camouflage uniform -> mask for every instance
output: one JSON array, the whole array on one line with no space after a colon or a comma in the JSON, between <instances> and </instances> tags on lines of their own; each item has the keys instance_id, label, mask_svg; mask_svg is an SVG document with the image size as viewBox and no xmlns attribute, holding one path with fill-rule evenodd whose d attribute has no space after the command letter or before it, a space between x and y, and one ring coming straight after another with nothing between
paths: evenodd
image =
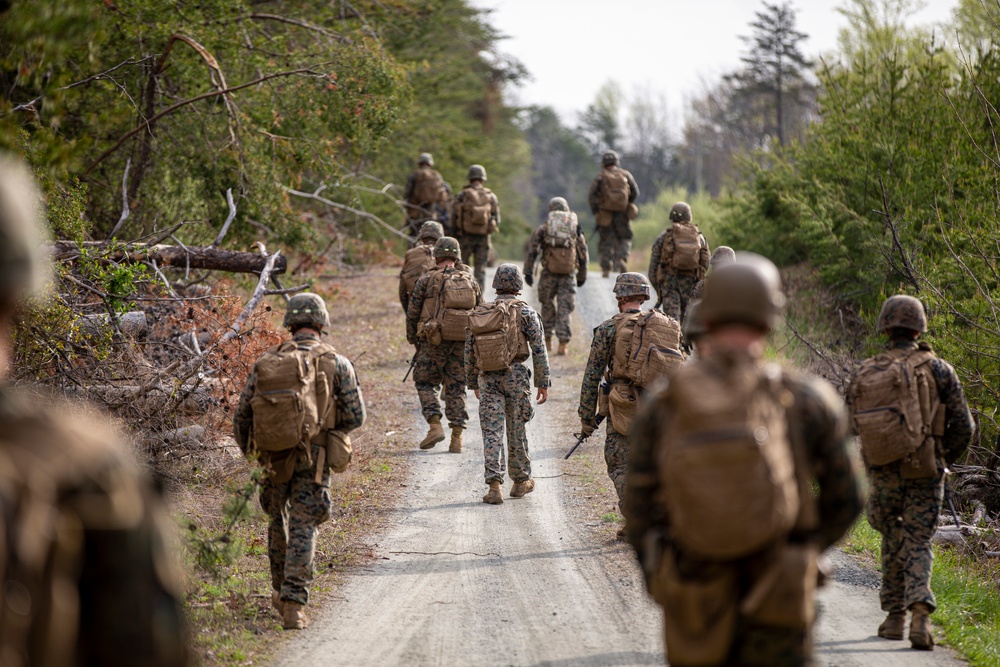
<instances>
[{"instance_id":1,"label":"camouflage uniform","mask_svg":"<svg viewBox=\"0 0 1000 667\"><path fill-rule=\"evenodd\" d=\"M458 220L453 218L452 223L456 227L454 231L462 249L462 262L470 265L474 264L475 278L480 285L485 285L486 268L489 260L490 244L490 234L472 234L458 228L462 222ZM467 189L484 189L482 181L477 179L469 183L455 198L455 205L461 204L465 200ZM489 195L491 202L491 220L498 226L501 220L498 199L491 191Z\"/></svg>"},{"instance_id":2,"label":"camouflage uniform","mask_svg":"<svg viewBox=\"0 0 1000 667\"><path fill-rule=\"evenodd\" d=\"M689 271L676 270L669 266L669 255L672 251L672 229L668 228L657 237L653 244L647 273L656 290L661 310L681 322L689 302L696 299L693 295L696 286L708 270L710 258L708 245L703 236L701 237L702 247L700 255L701 269Z\"/></svg>"},{"instance_id":3,"label":"camouflage uniform","mask_svg":"<svg viewBox=\"0 0 1000 667\"><path fill-rule=\"evenodd\" d=\"M299 449L277 452L261 452L259 461L269 471L261 483L260 498L261 508L269 515L268 543L272 588L280 593L280 600L306 604L309 596L308 588L313 578L313 560L318 526L331 517L330 468L324 468L319 485L315 480L319 445L314 441L309 452ZM347 358L337 353L319 356L319 363L330 383L330 396L336 400L337 431L347 433L361 426L367 417L363 397L353 366ZM256 375L251 373L242 392L234 418L234 433L236 441L245 453L252 453L251 430L253 419L252 399L255 393ZM308 350L320 343L319 335L301 330L291 337L300 350Z\"/></svg>"},{"instance_id":4,"label":"camouflage uniform","mask_svg":"<svg viewBox=\"0 0 1000 667\"><path fill-rule=\"evenodd\" d=\"M531 477L531 463L525 425L534 415L531 387L531 373L523 362L514 362L509 370L481 372L477 368L472 335L470 331L465 342L465 361L466 381L469 388L480 392L479 406L480 422L483 433L486 483L503 482L505 467L515 482L524 482ZM534 310L524 304L521 315L521 329L528 342L534 370L534 387L547 389L551 384L547 357L541 325ZM515 294L499 293L497 301L517 298ZM507 438L506 465L503 439L506 430Z\"/></svg>"},{"instance_id":5,"label":"camouflage uniform","mask_svg":"<svg viewBox=\"0 0 1000 667\"><path fill-rule=\"evenodd\" d=\"M570 316L575 308L575 297L577 288L585 283L589 253L582 230L577 226L577 266L575 274L560 275L549 272L545 265L544 252L546 237L544 224L535 230L529 240L528 252L525 260L524 271L525 279L530 286L536 260L541 254L543 266L537 288L537 292L541 307L541 319L545 337L550 339L554 333L559 341L564 343L571 340Z\"/></svg>"},{"instance_id":6,"label":"camouflage uniform","mask_svg":"<svg viewBox=\"0 0 1000 667\"><path fill-rule=\"evenodd\" d=\"M445 272L464 271L471 274L471 268L463 264L458 264L453 268L436 268L421 277L414 286L407 308L407 339L410 344L419 345L413 375L423 415L426 420L442 414L438 394L443 384L443 396L445 403L445 415L451 427L465 428L468 418L466 407L466 386L464 382L464 347L462 341L442 341L438 346L425 341L418 341L417 330L424 303L428 297L427 290L435 272ZM476 283L476 304L481 303L481 290Z\"/></svg>"},{"instance_id":7,"label":"camouflage uniform","mask_svg":"<svg viewBox=\"0 0 1000 667\"><path fill-rule=\"evenodd\" d=\"M902 612L915 603L925 603L932 612L937 604L930 586L933 556L931 539L935 531L942 504L944 479L942 474L927 479L903 479L900 461L881 466L870 466L868 470L871 493L867 508L869 522L882 536L882 584L880 595L882 610L889 612ZM940 358L929 362L941 402L946 410L945 432L941 442L944 465L951 465L965 452L973 436L974 424L966 403L961 384L953 368ZM919 344L914 340L895 340L890 349L916 350Z\"/></svg>"},{"instance_id":8,"label":"camouflage uniform","mask_svg":"<svg viewBox=\"0 0 1000 667\"><path fill-rule=\"evenodd\" d=\"M735 262L735 254L732 248L725 246L719 246L712 252L709 269ZM701 278L691 291L688 301L689 303L701 300L703 298L703 294L705 283L705 278Z\"/></svg>"},{"instance_id":9,"label":"camouflage uniform","mask_svg":"<svg viewBox=\"0 0 1000 667\"><path fill-rule=\"evenodd\" d=\"M607 272L612 270L625 273L631 250L633 235L632 226L626 211L614 212L606 212L602 214L611 216L610 224L606 226L597 226L599 237L599 259L602 271ZM602 178L599 174L593 181L588 191L588 203L593 214L597 216L600 210L599 204L601 200ZM612 167L624 173L629 185L629 203L633 205L640 193L637 184L631 173L617 166Z\"/></svg>"},{"instance_id":10,"label":"camouflage uniform","mask_svg":"<svg viewBox=\"0 0 1000 667\"><path fill-rule=\"evenodd\" d=\"M441 201L445 196L443 184L439 199L431 201L416 201L416 186L418 179L431 178L435 179L440 183L444 184L441 174L433 168L433 160L429 154L422 154L417 170L411 173L407 180L404 192L403 199L407 215L407 224L403 231L410 236L416 236L423 222L438 219L438 211L441 205Z\"/></svg>"}]
</instances>

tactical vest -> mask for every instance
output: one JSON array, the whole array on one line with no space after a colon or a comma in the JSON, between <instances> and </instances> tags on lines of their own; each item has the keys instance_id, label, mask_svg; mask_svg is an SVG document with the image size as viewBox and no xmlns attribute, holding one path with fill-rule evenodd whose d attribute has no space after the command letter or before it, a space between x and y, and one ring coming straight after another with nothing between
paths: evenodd
<instances>
[{"instance_id":1,"label":"tactical vest","mask_svg":"<svg viewBox=\"0 0 1000 667\"><path fill-rule=\"evenodd\" d=\"M400 278L407 294L412 293L415 282L423 275L436 267L436 261L433 256L433 245L418 244L406 252L402 269L400 273Z\"/></svg>"},{"instance_id":2,"label":"tactical vest","mask_svg":"<svg viewBox=\"0 0 1000 667\"><path fill-rule=\"evenodd\" d=\"M542 262L545 269L554 275L571 275L575 273L577 264L576 247L578 224L578 220L575 213L563 211L550 211L545 226L545 239L542 249Z\"/></svg>"},{"instance_id":3,"label":"tactical vest","mask_svg":"<svg viewBox=\"0 0 1000 667\"><path fill-rule=\"evenodd\" d=\"M623 212L628 209L630 189L627 177L621 168L601 169L601 186L598 204L600 209L615 212Z\"/></svg>"},{"instance_id":4,"label":"tactical vest","mask_svg":"<svg viewBox=\"0 0 1000 667\"><path fill-rule=\"evenodd\" d=\"M476 306L476 291L474 279L467 271L456 268L435 268L430 271L417 331L418 337L435 345L443 341L464 341L469 318L469 311Z\"/></svg>"},{"instance_id":5,"label":"tactical vest","mask_svg":"<svg viewBox=\"0 0 1000 667\"><path fill-rule=\"evenodd\" d=\"M480 305L469 315L469 329L474 338L473 342L477 368L481 371L508 371L514 363L520 363L527 359L530 353L527 340L521 325L522 310L525 302L515 299L499 299L492 303Z\"/></svg>"},{"instance_id":6,"label":"tactical vest","mask_svg":"<svg viewBox=\"0 0 1000 667\"><path fill-rule=\"evenodd\" d=\"M491 190L481 187L464 186L461 200L456 203L455 208L456 226L463 234L490 234L493 211Z\"/></svg>"}]
</instances>

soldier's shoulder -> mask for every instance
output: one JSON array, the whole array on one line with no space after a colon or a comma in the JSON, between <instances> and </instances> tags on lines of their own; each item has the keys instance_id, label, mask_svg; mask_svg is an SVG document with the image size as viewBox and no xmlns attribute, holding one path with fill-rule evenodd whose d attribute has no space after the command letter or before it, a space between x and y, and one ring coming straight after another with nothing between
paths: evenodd
<instances>
[{"instance_id":1,"label":"soldier's shoulder","mask_svg":"<svg viewBox=\"0 0 1000 667\"><path fill-rule=\"evenodd\" d=\"M826 380L818 376L802 371L779 367L774 364L773 369L780 374L784 385L790 392L794 398L794 407L816 417L827 417L840 420L846 413L845 403L834 387Z\"/></svg>"}]
</instances>

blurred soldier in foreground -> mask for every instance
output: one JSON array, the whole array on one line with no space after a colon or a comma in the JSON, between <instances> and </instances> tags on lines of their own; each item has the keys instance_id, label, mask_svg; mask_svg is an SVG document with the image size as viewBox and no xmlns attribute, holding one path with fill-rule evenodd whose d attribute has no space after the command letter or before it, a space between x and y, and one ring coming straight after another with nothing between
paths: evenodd
<instances>
[{"instance_id":1,"label":"blurred soldier in foreground","mask_svg":"<svg viewBox=\"0 0 1000 667\"><path fill-rule=\"evenodd\" d=\"M683 202L677 202L671 209L669 216L672 223L653 243L647 274L654 284L658 297L657 306L679 321L683 321L686 309L690 300L694 299L693 292L698 282L705 278L710 262L708 243L692 220L691 206Z\"/></svg>"},{"instance_id":2,"label":"blurred soldier in foreground","mask_svg":"<svg viewBox=\"0 0 1000 667\"><path fill-rule=\"evenodd\" d=\"M549 368L541 327L536 312L517 297L523 286L517 266L503 263L496 271L492 285L497 295L495 301L478 307L470 316L465 349L466 380L480 402L480 420L483 433L485 477L489 490L483 498L485 504L503 504L501 488L506 467L514 483L510 491L510 498L520 498L534 490L535 483L531 476L531 465L525 425L535 415L531 400L531 373L524 364L528 357L532 358L538 405L546 402L550 383ZM504 444L505 427L507 436L506 466Z\"/></svg>"},{"instance_id":3,"label":"blurred soldier in foreground","mask_svg":"<svg viewBox=\"0 0 1000 667\"><path fill-rule=\"evenodd\" d=\"M320 338L331 325L324 300L314 293L301 293L289 299L283 325L292 333L292 338L265 352L256 362L242 392L234 418L234 437L245 455L256 458L266 473L260 489L260 504L269 517L268 543L272 588L272 604L283 620L284 629L301 629L309 623L302 610L308 601L318 527L331 517L332 501L329 489L331 472L345 472L353 455L349 433L363 424L366 414L362 393L352 363Z\"/></svg>"},{"instance_id":4,"label":"blurred soldier in foreground","mask_svg":"<svg viewBox=\"0 0 1000 667\"><path fill-rule=\"evenodd\" d=\"M434 219L438 213L445 195L444 181L440 173L433 168L433 158L430 153L422 153L418 159L418 167L408 178L403 198L407 216L407 224L403 232L412 236L416 234L424 221Z\"/></svg>"},{"instance_id":5,"label":"blurred soldier in foreground","mask_svg":"<svg viewBox=\"0 0 1000 667\"><path fill-rule=\"evenodd\" d=\"M812 664L812 634L820 555L848 530L863 506L858 467L849 455L847 415L842 401L824 380L785 370L762 360L767 334L776 323L784 300L777 270L767 259L750 254L710 275L699 308L709 355L677 369L665 389L651 398L636 421L626 489L626 532L644 570L648 591L664 611L665 644L670 665L800 666Z\"/></svg>"},{"instance_id":6,"label":"blurred soldier in foreground","mask_svg":"<svg viewBox=\"0 0 1000 667\"><path fill-rule=\"evenodd\" d=\"M462 261L470 265L474 264L474 275L478 284L484 285L486 268L489 261L490 247L490 235L498 231L500 222L499 204L496 195L483 185L487 178L485 167L475 164L468 169L468 183L456 196L453 208L451 224L462 249Z\"/></svg>"},{"instance_id":7,"label":"blurred soldier in foreground","mask_svg":"<svg viewBox=\"0 0 1000 667\"><path fill-rule=\"evenodd\" d=\"M930 584L933 556L931 541L941 509L945 470L965 452L973 436L974 425L960 382L952 366L936 357L929 344L917 341L928 325L922 302L912 296L897 295L885 300L877 326L889 339L889 349L861 364L849 390L853 420L868 471L871 493L867 510L869 523L882 535L882 568L881 607L889 614L877 630L880 638L903 640L907 609L911 612L909 639L914 649L931 650L934 644L928 617L937 606Z\"/></svg>"},{"instance_id":8,"label":"blurred soldier in foreground","mask_svg":"<svg viewBox=\"0 0 1000 667\"><path fill-rule=\"evenodd\" d=\"M571 337L570 316L574 309L576 289L585 283L589 253L584 236L575 213L570 211L567 201L561 197L555 197L549 201L547 220L531 235L524 267L524 280L530 287L533 283L533 273L536 260L541 253L542 272L539 280L538 291L547 352L552 350L552 338L554 332L559 342L557 355L565 355Z\"/></svg>"},{"instance_id":9,"label":"blurred soldier in foreground","mask_svg":"<svg viewBox=\"0 0 1000 667\"><path fill-rule=\"evenodd\" d=\"M0 663L5 667L66 667L86 665L174 667L188 664L183 609L183 577L170 550L173 525L161 501L138 472L122 440L108 426L106 421L68 404L11 387L6 378L11 354L10 329L18 301L41 282L47 269L41 253L41 196L24 166L0 156L0 425L0 579L3 583L0 610Z\"/></svg>"},{"instance_id":10,"label":"blurred soldier in foreground","mask_svg":"<svg viewBox=\"0 0 1000 667\"><path fill-rule=\"evenodd\" d=\"M609 277L610 271L625 272L632 245L633 234L631 222L639 213L635 203L640 191L632 174L619 166L619 156L615 151L609 150L602 155L602 170L591 184L588 195L588 202L595 219L595 224L599 234L599 256L603 277Z\"/></svg>"}]
</instances>

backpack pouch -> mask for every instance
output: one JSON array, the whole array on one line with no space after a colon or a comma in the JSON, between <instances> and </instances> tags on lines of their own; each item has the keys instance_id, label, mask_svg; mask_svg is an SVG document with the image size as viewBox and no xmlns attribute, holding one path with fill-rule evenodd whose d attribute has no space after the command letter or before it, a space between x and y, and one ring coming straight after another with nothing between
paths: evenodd
<instances>
[{"instance_id":1,"label":"backpack pouch","mask_svg":"<svg viewBox=\"0 0 1000 667\"><path fill-rule=\"evenodd\" d=\"M618 433L628 436L637 413L638 402L635 393L634 387L628 384L619 382L612 384L608 398L608 402L612 426Z\"/></svg>"}]
</instances>

